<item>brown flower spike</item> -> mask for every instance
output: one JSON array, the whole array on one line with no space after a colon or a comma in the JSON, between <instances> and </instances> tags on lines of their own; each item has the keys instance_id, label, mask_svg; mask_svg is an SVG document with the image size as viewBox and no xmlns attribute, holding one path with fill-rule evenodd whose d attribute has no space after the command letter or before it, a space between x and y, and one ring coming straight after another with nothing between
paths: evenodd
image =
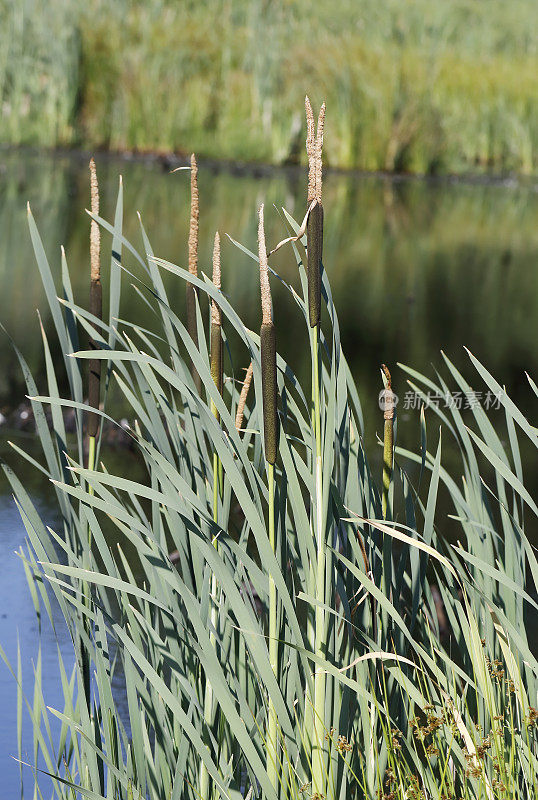
<instances>
[{"instance_id":1,"label":"brown flower spike","mask_svg":"<svg viewBox=\"0 0 538 800\"><path fill-rule=\"evenodd\" d=\"M223 387L223 350L222 333L221 329L222 325L222 319L220 306L213 299L211 302L211 337L210 341L211 359L211 372L213 380L220 394L222 395ZM220 245L220 237L218 231L215 233L213 256L213 273L212 278L215 288L220 290L221 286L221 268ZM216 418L219 419L218 413L214 407L213 410Z\"/></svg>"},{"instance_id":2,"label":"brown flower spike","mask_svg":"<svg viewBox=\"0 0 538 800\"><path fill-rule=\"evenodd\" d=\"M308 96L305 99L307 126L306 148L308 159L308 186L307 201L310 209L308 215L306 230L307 234L307 267L309 318L310 326L314 327L320 324L321 304L321 278L323 243L322 169L322 155L325 114L325 103L321 107L318 118L317 129L315 130L313 111Z\"/></svg>"},{"instance_id":3,"label":"brown flower spike","mask_svg":"<svg viewBox=\"0 0 538 800\"><path fill-rule=\"evenodd\" d=\"M242 429L244 417L244 411L249 390L251 385L253 374L253 364L251 362L248 368L243 382L237 407L235 422L235 427L238 432Z\"/></svg>"},{"instance_id":4,"label":"brown flower spike","mask_svg":"<svg viewBox=\"0 0 538 800\"><path fill-rule=\"evenodd\" d=\"M198 266L199 207L198 183L197 179L198 171L196 159L194 153L191 156L191 192L190 221L188 243L188 268L191 275L197 278ZM197 325L196 302L198 293L196 287L190 283L186 283L186 303L187 329L195 345L198 346ZM201 379L195 367L191 364L191 373L199 394L201 394L202 386Z\"/></svg>"},{"instance_id":5,"label":"brown flower spike","mask_svg":"<svg viewBox=\"0 0 538 800\"><path fill-rule=\"evenodd\" d=\"M276 460L278 447L277 381L276 360L276 341L275 330L272 319L272 306L268 272L268 266L264 227L264 208L263 203L259 210L258 237L260 272L260 281L262 316L262 323L260 332L261 350L262 384L265 456L268 464L274 464Z\"/></svg>"},{"instance_id":6,"label":"brown flower spike","mask_svg":"<svg viewBox=\"0 0 538 800\"><path fill-rule=\"evenodd\" d=\"M98 223L92 218L90 228L90 290L89 307L90 313L100 320L102 319L102 288L100 278L100 231ZM88 403L91 408L99 409L100 396L101 363L100 359L90 359L89 364L88 393ZM95 162L93 158L89 162L90 176L90 187L91 211L93 215L99 216L99 192ZM97 414L89 413L87 429L89 437L97 437L99 425L99 418ZM97 349L97 343L91 338L88 346L93 350Z\"/></svg>"}]
</instances>

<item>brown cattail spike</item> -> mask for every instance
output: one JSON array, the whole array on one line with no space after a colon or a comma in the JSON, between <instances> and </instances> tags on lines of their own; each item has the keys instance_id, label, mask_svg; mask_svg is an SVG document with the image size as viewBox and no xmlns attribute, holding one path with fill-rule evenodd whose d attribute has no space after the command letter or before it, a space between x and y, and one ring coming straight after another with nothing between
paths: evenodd
<instances>
[{"instance_id":1,"label":"brown cattail spike","mask_svg":"<svg viewBox=\"0 0 538 800\"><path fill-rule=\"evenodd\" d=\"M98 223L92 219L90 230L90 251L91 281L100 280L100 229ZM91 158L89 166L90 169L91 211L93 215L99 216L99 193L96 169L95 160Z\"/></svg>"},{"instance_id":2,"label":"brown cattail spike","mask_svg":"<svg viewBox=\"0 0 538 800\"><path fill-rule=\"evenodd\" d=\"M384 440L383 473L382 514L386 520L389 509L389 493L393 467L393 457L394 435L393 427L394 413L396 402L396 397L392 390L391 376L389 371L384 363L381 367L384 374L386 385L380 396L380 404L384 412Z\"/></svg>"},{"instance_id":3,"label":"brown cattail spike","mask_svg":"<svg viewBox=\"0 0 538 800\"><path fill-rule=\"evenodd\" d=\"M191 156L191 201L190 222L188 244L188 263L189 271L192 275L197 276L198 258L199 217L198 171L196 159L194 153Z\"/></svg>"},{"instance_id":4,"label":"brown cattail spike","mask_svg":"<svg viewBox=\"0 0 538 800\"><path fill-rule=\"evenodd\" d=\"M274 324L262 324L260 333L261 347L262 385L265 455L266 461L270 464L274 464L277 458L278 444L277 384L276 359L276 337Z\"/></svg>"},{"instance_id":5,"label":"brown cattail spike","mask_svg":"<svg viewBox=\"0 0 538 800\"><path fill-rule=\"evenodd\" d=\"M306 228L307 238L307 268L308 288L309 322L311 327L319 326L321 313L321 278L323 247L323 220L324 216L322 202L322 155L325 113L325 104L322 105L318 117L317 130L315 131L313 111L308 96L305 101L307 124L306 146L309 170L308 177L308 194L307 198L309 206Z\"/></svg>"},{"instance_id":6,"label":"brown cattail spike","mask_svg":"<svg viewBox=\"0 0 538 800\"><path fill-rule=\"evenodd\" d=\"M308 190L307 199L309 204L316 199L320 204L322 201L322 155L325 117L325 103L322 104L318 117L317 128L315 128L314 117L312 107L308 95L305 98L305 105L307 126L306 147L309 171L308 176Z\"/></svg>"},{"instance_id":7,"label":"brown cattail spike","mask_svg":"<svg viewBox=\"0 0 538 800\"><path fill-rule=\"evenodd\" d=\"M272 307L268 271L267 255L265 239L263 209L263 204L259 211L258 244L259 249L262 322L260 334L261 350L262 386L265 454L266 461L270 464L274 464L276 460L278 447L277 380L276 363L276 339L275 330L272 319Z\"/></svg>"},{"instance_id":8,"label":"brown cattail spike","mask_svg":"<svg viewBox=\"0 0 538 800\"><path fill-rule=\"evenodd\" d=\"M322 158L323 142L325 113L325 103L323 103L319 112L316 137L315 152L316 191L316 198L321 205L322 199Z\"/></svg>"},{"instance_id":9,"label":"brown cattail spike","mask_svg":"<svg viewBox=\"0 0 538 800\"><path fill-rule=\"evenodd\" d=\"M102 320L102 288L100 278L100 231L98 223L92 219L90 227L90 273L91 279L90 286L89 309L91 314L98 319ZM88 403L91 408L99 409L100 395L101 359L90 359L89 364L88 393ZM90 172L90 178L91 210L93 215L99 215L99 193L95 162L92 157L89 164ZM98 415L90 413L88 419L88 435L93 438L97 435L99 424L99 419ZM89 344L90 349L97 349L97 343L91 338Z\"/></svg>"},{"instance_id":10,"label":"brown cattail spike","mask_svg":"<svg viewBox=\"0 0 538 800\"><path fill-rule=\"evenodd\" d=\"M213 261L213 269L212 280L215 287L220 290L221 286L221 265L220 242L220 236L217 230L214 240ZM213 324L221 324L221 310L219 305L212 299L211 306L211 320Z\"/></svg>"},{"instance_id":11,"label":"brown cattail spike","mask_svg":"<svg viewBox=\"0 0 538 800\"><path fill-rule=\"evenodd\" d=\"M262 310L262 322L265 324L271 324L272 320L272 305L271 296L268 273L268 260L265 240L264 223L264 205L262 204L259 209L258 238L260 273L261 304Z\"/></svg>"},{"instance_id":12,"label":"brown cattail spike","mask_svg":"<svg viewBox=\"0 0 538 800\"><path fill-rule=\"evenodd\" d=\"M386 365L382 363L381 367L385 376L386 386L383 395L383 400L384 420L391 420L394 418L395 404L395 397L392 390L391 375Z\"/></svg>"},{"instance_id":13,"label":"brown cattail spike","mask_svg":"<svg viewBox=\"0 0 538 800\"><path fill-rule=\"evenodd\" d=\"M321 277L322 267L324 211L321 202L316 202L312 207L308 216L306 229L307 237L307 271L309 318L310 328L319 325L321 314Z\"/></svg>"},{"instance_id":14,"label":"brown cattail spike","mask_svg":"<svg viewBox=\"0 0 538 800\"><path fill-rule=\"evenodd\" d=\"M191 154L191 197L190 220L188 243L188 266L190 274L197 277L198 267L198 246L199 224L199 204L198 183L197 179L198 171L195 155ZM196 308L197 304L197 289L192 283L186 283L186 305L187 329L195 345L198 345ZM202 384L199 374L192 364L191 371L198 393L201 394Z\"/></svg>"},{"instance_id":15,"label":"brown cattail spike","mask_svg":"<svg viewBox=\"0 0 538 800\"><path fill-rule=\"evenodd\" d=\"M240 394L236 413L235 424L236 430L239 431L242 429L244 416L244 411L249 390L251 385L253 374L253 364L251 362L247 370Z\"/></svg>"},{"instance_id":16,"label":"brown cattail spike","mask_svg":"<svg viewBox=\"0 0 538 800\"><path fill-rule=\"evenodd\" d=\"M212 299L211 306L211 338L210 342L211 358L211 372L213 380L220 394L222 395L223 387L223 347L221 325L221 311L219 305ZM218 231L215 235L213 257L213 283L216 288L220 290L221 286L220 238ZM218 412L212 403L214 416L219 419Z\"/></svg>"},{"instance_id":17,"label":"brown cattail spike","mask_svg":"<svg viewBox=\"0 0 538 800\"><path fill-rule=\"evenodd\" d=\"M315 128L314 117L311 104L307 95L305 98L305 106L307 126L306 147L308 162L308 203L310 204L316 197L316 169Z\"/></svg>"}]
</instances>

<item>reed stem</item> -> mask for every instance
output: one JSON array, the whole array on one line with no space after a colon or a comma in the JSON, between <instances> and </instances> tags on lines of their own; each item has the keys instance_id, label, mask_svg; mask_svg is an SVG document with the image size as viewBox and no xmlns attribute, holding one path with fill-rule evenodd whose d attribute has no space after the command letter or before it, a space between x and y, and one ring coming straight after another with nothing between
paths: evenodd
<instances>
[{"instance_id":1,"label":"reed stem","mask_svg":"<svg viewBox=\"0 0 538 800\"><path fill-rule=\"evenodd\" d=\"M324 658L325 624L325 535L323 523L323 495L322 476L323 470L321 424L319 358L319 328L317 324L312 330L313 370L312 377L314 404L314 428L316 448L315 465L316 547L317 553L316 576L316 603L314 621L314 652L317 658ZM324 754L325 726L324 722L326 689L324 673L317 664L314 679L314 717L312 747L312 794L325 795L325 773Z\"/></svg>"},{"instance_id":2,"label":"reed stem","mask_svg":"<svg viewBox=\"0 0 538 800\"><path fill-rule=\"evenodd\" d=\"M387 514L389 510L389 495L393 469L393 447L394 443L393 438L394 412L394 396L392 391L391 376L389 371L384 363L382 369L384 373L385 381L385 388L383 396L384 400L383 404L384 408L384 435L383 468L382 503L382 513L383 519L387 519Z\"/></svg>"},{"instance_id":3,"label":"reed stem","mask_svg":"<svg viewBox=\"0 0 538 800\"><path fill-rule=\"evenodd\" d=\"M211 375L220 395L222 395L223 385L222 315L218 305L213 299L211 305L211 324L210 353ZM217 451L213 451L213 521L218 525L219 517L219 500L222 489L221 470L221 463ZM218 612L217 603L217 580L215 575L212 571L210 582L210 594L209 598L211 627L210 636L211 645L215 647L216 641L213 629L216 629ZM214 241L213 260L213 283L217 290L221 288L220 234L216 232ZM213 711L213 692L209 676L206 676L204 703L204 721L207 729L211 726ZM199 782L200 796L202 800L208 800L210 789L209 777L206 766L201 762ZM211 400L211 410L217 421L221 420L215 403ZM215 539L214 546L218 547Z\"/></svg>"},{"instance_id":4,"label":"reed stem","mask_svg":"<svg viewBox=\"0 0 538 800\"><path fill-rule=\"evenodd\" d=\"M95 468L96 444L96 437L94 436L89 437L88 454L88 460L87 464L88 470L93 471ZM94 489L92 485L88 486L88 492L92 497L94 493ZM91 532L89 529L89 545L91 545Z\"/></svg>"},{"instance_id":5,"label":"reed stem","mask_svg":"<svg viewBox=\"0 0 538 800\"><path fill-rule=\"evenodd\" d=\"M268 709L267 758L267 770L271 783L276 790L278 786L278 728L275 708L271 698L269 698ZM274 674L278 676L278 642L277 619L277 604L276 585L273 577L270 573L269 578L269 628L268 633L269 661ZM274 464L267 463L267 467L269 504L268 515L269 540L272 551L276 554L275 520L275 505L274 490L275 486L274 475Z\"/></svg>"},{"instance_id":6,"label":"reed stem","mask_svg":"<svg viewBox=\"0 0 538 800\"><path fill-rule=\"evenodd\" d=\"M322 483L323 467L320 394L320 360L319 334L321 311L321 290L323 235L322 176L322 156L325 104L320 109L316 131L310 102L307 96L305 102L307 125L306 145L309 169L307 198L310 210L307 222L307 273L309 320L311 332L312 370L313 425L316 451L313 461L315 468L315 527L317 560L315 572L315 590L316 604L314 614L314 653L317 658L323 658L325 650L325 615L324 608L326 600L325 583L325 533L323 521L323 487ZM313 734L311 743L312 795L323 797L325 793L325 706L326 684L325 675L317 664L314 680Z\"/></svg>"},{"instance_id":7,"label":"reed stem","mask_svg":"<svg viewBox=\"0 0 538 800\"><path fill-rule=\"evenodd\" d=\"M268 513L269 540L272 551L276 554L274 483L274 469L278 448L277 378L276 363L276 339L272 316L272 304L268 273L268 266L264 227L263 204L259 210L258 239L260 270L260 284L262 315L262 323L260 331L260 349L262 376L262 389L264 436L264 447L268 481L269 508ZM274 789L278 792L278 728L275 707L269 696L267 718L267 773ZM278 676L278 657L277 598L275 581L270 573L269 578L269 611L268 644L270 665L275 675Z\"/></svg>"},{"instance_id":8,"label":"reed stem","mask_svg":"<svg viewBox=\"0 0 538 800\"><path fill-rule=\"evenodd\" d=\"M98 223L92 219L90 225L90 281L89 310L98 320L102 320L102 291L100 269L100 231ZM91 409L99 410L100 401L101 361L97 359L91 359L89 363L88 386L88 404ZM88 435L88 451L87 468L91 471L95 470L96 444L99 426L99 415L91 412L88 415L87 429ZM85 697L89 713L91 716L91 690L90 657L85 645L81 642L82 677ZM89 164L90 176L90 207L93 215L99 216L99 192L95 161L92 157ZM91 608L90 589L88 582L83 582L82 586L83 602L87 608ZM88 569L90 569L90 558L92 543L92 531L88 523L88 548L87 555ZM90 636L90 622L85 617L84 624L86 634ZM92 337L88 345L91 350L97 350L97 344ZM89 496L94 494L93 486L89 485L88 490Z\"/></svg>"}]
</instances>

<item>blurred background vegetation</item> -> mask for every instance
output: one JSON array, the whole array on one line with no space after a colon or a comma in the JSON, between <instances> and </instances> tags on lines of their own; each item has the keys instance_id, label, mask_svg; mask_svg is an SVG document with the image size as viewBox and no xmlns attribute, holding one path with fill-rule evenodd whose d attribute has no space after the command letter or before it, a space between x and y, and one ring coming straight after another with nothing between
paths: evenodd
<instances>
[{"instance_id":1,"label":"blurred background vegetation","mask_svg":"<svg viewBox=\"0 0 538 800\"><path fill-rule=\"evenodd\" d=\"M315 3L310 0L142 0L0 0L0 141L11 144L189 152L194 148L202 156L280 163L304 159L302 101L306 90L316 104L327 100L326 160L332 167L422 172L514 171L527 174L536 172L538 128L536 81L538 58L538 17L535 0L409 0L335 0Z\"/></svg>"}]
</instances>

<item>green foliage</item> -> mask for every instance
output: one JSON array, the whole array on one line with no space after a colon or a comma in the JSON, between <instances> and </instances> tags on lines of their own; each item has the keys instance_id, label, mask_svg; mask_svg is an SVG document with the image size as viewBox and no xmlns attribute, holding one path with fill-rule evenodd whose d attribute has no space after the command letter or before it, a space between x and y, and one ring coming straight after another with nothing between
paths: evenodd
<instances>
[{"instance_id":1,"label":"green foliage","mask_svg":"<svg viewBox=\"0 0 538 800\"><path fill-rule=\"evenodd\" d=\"M513 0L508 8L500 0L444 2L440 0L366 0L358 4L349 0L313 4L310 0L210 0L204 3L112 0L53 0L45 5L29 0L2 0L1 71L3 110L0 137L4 142L96 146L124 149L196 151L206 156L278 162L302 156L301 116L296 114L306 90L317 104L325 98L329 109L327 157L332 166L427 172L493 169L533 173L537 165L538 120L535 101L536 15L533 0Z\"/></svg>"},{"instance_id":2,"label":"green foliage","mask_svg":"<svg viewBox=\"0 0 538 800\"><path fill-rule=\"evenodd\" d=\"M524 528L534 526L538 505L524 484L522 445L536 451L538 432L473 355L476 383L471 387L448 359L437 383L404 367L418 393L485 390L500 396L506 419L505 430L495 428L479 403L466 412L431 408L423 416L419 452L401 451L395 425L396 456L385 520L382 513L381 474L373 476L365 449L360 400L343 352L326 264L321 288L329 320L312 339L312 373L320 378L312 423L311 386L303 387L291 366L277 353L280 434L276 462L267 479L263 448L262 377L259 336L244 325L228 299L209 280L155 257L143 226L140 252L123 234L121 186L114 222L97 219L111 240L109 319L102 323L77 303L72 292L66 259L62 260L60 299L35 223L29 214L30 233L64 361L55 365L43 336L48 388L40 395L20 353L43 450L43 464L33 463L51 478L63 528L47 529L15 472L4 466L29 537L24 560L36 604L51 616L46 587L50 585L72 634L76 659L71 675L58 657L65 706L50 710L41 697L38 664L33 701L27 700L36 747L56 798L166 798L223 797L235 800L250 793L270 799L312 797L312 751L321 752L325 798L536 798L538 666L523 621L528 608L537 610L538 564ZM87 361L97 355L80 344L88 335L99 344L106 386L113 381L131 408L131 436L146 470L145 481L108 472L106 450L96 454L96 469L85 468L83 422ZM221 307L224 337L240 340L239 363L226 358L223 397L212 379L206 321L207 298ZM135 262L144 270L145 280L136 280L154 324L147 328L118 318L121 270L131 274ZM168 299L162 274L197 287L197 345ZM288 289L309 331L307 280L303 264L304 239L294 247L298 280ZM255 377L241 433L234 427L241 369L252 361ZM461 460L453 475L443 463L440 434L431 449L431 428L437 425L458 444ZM443 535L449 523L437 509L441 491L450 498L457 543L451 546ZM277 720L277 764L270 763L268 741L272 712ZM91 657L92 697L85 697L81 652ZM78 429L73 441L66 435L62 411L74 408ZM119 715L114 701L120 686L128 699L128 719ZM57 389L60 368L66 371L70 397L62 399ZM314 702L315 673L324 677L323 705ZM323 642L313 640L315 619L324 621ZM191 363L204 386L200 396L192 378ZM285 226L296 233L299 225L283 211ZM43 405L51 406L52 431L45 420ZM278 613L269 628L270 596ZM58 736L50 730L53 716L61 722ZM105 395L103 420L112 413ZM230 266L223 257L223 286ZM278 644L267 638L274 625ZM321 726L322 741L311 741ZM216 474L222 468L222 491Z\"/></svg>"}]
</instances>

